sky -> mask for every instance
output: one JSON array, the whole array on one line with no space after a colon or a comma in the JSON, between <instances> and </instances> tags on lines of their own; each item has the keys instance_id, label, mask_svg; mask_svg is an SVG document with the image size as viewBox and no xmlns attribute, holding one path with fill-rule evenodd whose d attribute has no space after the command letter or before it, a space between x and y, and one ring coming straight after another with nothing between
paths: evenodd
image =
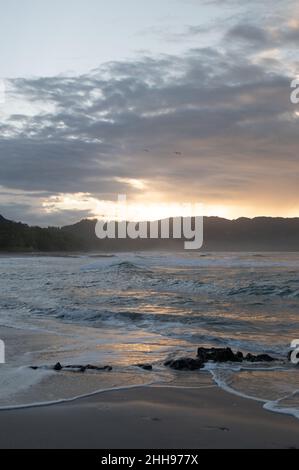
<instances>
[{"instance_id":1,"label":"sky","mask_svg":"<svg viewBox=\"0 0 299 470\"><path fill-rule=\"evenodd\" d=\"M298 181L299 107L290 101L291 81L299 75L299 6L295 0L254 0L250 2L238 0L116 0L12 0L8 2L1 0L0 52L0 213L7 218L42 225L65 225L86 217L110 216L119 194L124 194L140 218L154 218L171 213L172 208L182 211L182 204L202 204L204 214L230 218L264 216L299 217Z\"/></svg>"}]
</instances>

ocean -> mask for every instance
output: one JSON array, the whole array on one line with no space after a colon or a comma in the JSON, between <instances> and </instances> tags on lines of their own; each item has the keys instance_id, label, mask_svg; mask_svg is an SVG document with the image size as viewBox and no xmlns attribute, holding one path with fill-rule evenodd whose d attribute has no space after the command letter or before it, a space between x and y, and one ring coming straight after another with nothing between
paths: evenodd
<instances>
[{"instance_id":1,"label":"ocean","mask_svg":"<svg viewBox=\"0 0 299 470\"><path fill-rule=\"evenodd\" d=\"M299 417L299 367L289 362L287 356L291 341L299 337L299 253L196 253L187 251L182 253L160 252L149 252L63 256L0 256L0 338L6 342L6 364L0 366L0 409L63 401L116 388L149 385L187 387L206 387L215 384L229 392L260 401L266 409ZM195 357L198 346L230 347L234 350L255 353L267 353L279 359L273 363L207 364L203 370L188 372L172 371L163 365L166 359L185 356ZM88 371L81 373L74 370L55 372L50 366L58 362L66 365L77 364L111 365L112 371ZM153 370L148 372L135 365L146 363L153 364ZM29 366L40 366L36 371Z\"/></svg>"}]
</instances>

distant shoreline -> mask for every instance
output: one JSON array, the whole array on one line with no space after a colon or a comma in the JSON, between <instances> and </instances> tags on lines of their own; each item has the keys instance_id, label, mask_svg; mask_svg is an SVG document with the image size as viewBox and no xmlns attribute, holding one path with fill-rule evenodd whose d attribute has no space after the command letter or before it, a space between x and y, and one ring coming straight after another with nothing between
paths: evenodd
<instances>
[{"instance_id":1,"label":"distant shoreline","mask_svg":"<svg viewBox=\"0 0 299 470\"><path fill-rule=\"evenodd\" d=\"M89 219L82 220L76 224L62 227L54 227L42 228L8 220L0 216L0 253L35 254L76 253L99 253L145 251L184 251L185 238L174 238L173 219L169 221L169 238L165 239L160 237L162 220L158 220L158 238L150 238L150 232L146 232L146 238L133 239L129 238L98 239L95 230L97 221ZM210 252L299 252L299 218L283 218L257 217L252 219L244 218L232 220L215 217L204 217L203 228L203 245L201 249L193 251Z\"/></svg>"}]
</instances>

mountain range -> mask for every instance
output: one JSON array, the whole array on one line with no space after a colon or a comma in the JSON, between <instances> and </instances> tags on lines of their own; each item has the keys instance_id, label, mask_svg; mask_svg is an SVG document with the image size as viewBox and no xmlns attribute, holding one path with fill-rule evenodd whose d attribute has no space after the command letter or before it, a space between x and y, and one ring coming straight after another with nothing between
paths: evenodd
<instances>
[{"instance_id":1,"label":"mountain range","mask_svg":"<svg viewBox=\"0 0 299 470\"><path fill-rule=\"evenodd\" d=\"M183 239L122 239L109 239L101 240L96 237L95 232L96 220L85 219L73 225L61 227L54 227L42 228L8 220L0 215L0 252L76 252L150 250L183 250L185 244ZM216 217L204 217L204 242L202 250L207 251L299 251L299 218L273 218L269 217L243 218L232 220Z\"/></svg>"}]
</instances>

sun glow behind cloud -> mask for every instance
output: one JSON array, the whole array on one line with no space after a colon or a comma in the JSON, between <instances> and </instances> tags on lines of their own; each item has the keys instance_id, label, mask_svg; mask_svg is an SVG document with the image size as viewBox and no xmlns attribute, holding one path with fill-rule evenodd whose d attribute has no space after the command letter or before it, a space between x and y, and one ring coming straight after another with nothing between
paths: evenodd
<instances>
[{"instance_id":1,"label":"sun glow behind cloud","mask_svg":"<svg viewBox=\"0 0 299 470\"><path fill-rule=\"evenodd\" d=\"M142 190L146 188L146 182L143 180L131 178L115 178L115 182L116 181L120 183L124 183L133 188L133 189Z\"/></svg>"},{"instance_id":2,"label":"sun glow behind cloud","mask_svg":"<svg viewBox=\"0 0 299 470\"><path fill-rule=\"evenodd\" d=\"M154 202L150 201L145 202L130 200L122 200L126 196L120 195L121 200L99 200L95 198L90 194L86 193L79 193L75 194L60 194L49 198L44 201L42 205L44 210L48 213L62 212L67 211L87 211L90 218L95 218L103 220L119 220L142 221L146 220L151 221L170 217L202 215L202 212L198 213L198 205L194 204L182 203Z\"/></svg>"},{"instance_id":3,"label":"sun glow behind cloud","mask_svg":"<svg viewBox=\"0 0 299 470\"><path fill-rule=\"evenodd\" d=\"M115 200L101 200L94 197L88 193L78 193L74 194L60 194L44 199L42 203L43 211L48 214L63 213L68 211L81 213L82 211L87 213L89 218L95 218L103 220L123 220L126 213L126 220L137 221L150 221L168 218L168 217L211 216L216 216L229 219L235 219L241 216L250 217L266 215L267 216L279 216L280 212L278 207L270 209L265 213L264 207L259 210L255 207L245 207L242 205L225 205L209 203L196 203L160 201L128 198L125 202L119 202L116 196ZM298 208L293 207L284 214L288 217L295 217L298 213Z\"/></svg>"}]
</instances>

